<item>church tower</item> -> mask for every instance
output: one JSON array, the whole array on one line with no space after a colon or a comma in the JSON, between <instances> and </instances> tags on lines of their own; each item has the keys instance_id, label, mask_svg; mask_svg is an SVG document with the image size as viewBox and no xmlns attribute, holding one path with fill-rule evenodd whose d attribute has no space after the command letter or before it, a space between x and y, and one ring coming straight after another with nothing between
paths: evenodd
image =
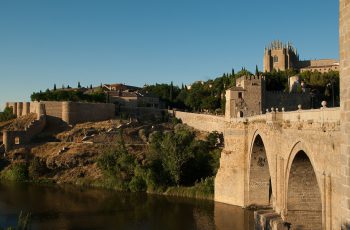
<instances>
[{"instance_id":1,"label":"church tower","mask_svg":"<svg viewBox=\"0 0 350 230\"><path fill-rule=\"evenodd\" d=\"M278 70L284 71L288 69L296 68L298 64L299 58L299 57L296 50L290 43L284 44L282 42L278 41L273 41L269 46L265 48L264 57L264 72L271 72L273 69Z\"/></svg>"}]
</instances>

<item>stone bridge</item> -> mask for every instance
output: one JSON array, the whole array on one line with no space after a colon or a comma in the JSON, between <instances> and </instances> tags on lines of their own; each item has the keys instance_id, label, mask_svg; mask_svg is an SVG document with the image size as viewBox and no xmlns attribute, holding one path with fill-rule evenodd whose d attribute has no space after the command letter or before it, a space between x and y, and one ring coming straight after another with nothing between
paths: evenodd
<instances>
[{"instance_id":1,"label":"stone bridge","mask_svg":"<svg viewBox=\"0 0 350 230\"><path fill-rule=\"evenodd\" d=\"M215 201L246 207L251 205L262 206L270 206L275 212L276 225L271 226L275 229L287 229L283 226L277 224L286 221L292 224L292 229L335 229L350 229L350 0L339 0L339 29L340 65L340 97L341 101L339 109L326 109L290 112L271 111L266 114L240 120L232 120L228 115L224 125L225 147L221 155L220 166L215 182ZM271 218L273 223L274 215L270 214L267 219Z\"/></svg>"},{"instance_id":2,"label":"stone bridge","mask_svg":"<svg viewBox=\"0 0 350 230\"><path fill-rule=\"evenodd\" d=\"M339 206L342 198L340 194L342 187L342 175L340 165L343 160L340 154L340 108L323 108L316 110L300 110L292 112L279 112L275 110L265 114L248 118L226 119L224 133L225 147L221 155L220 166L215 182L215 200L224 203L245 207L253 205L259 207L264 206L271 207L278 216L277 221L281 224L286 221L292 223L292 229L336 229L334 223L340 223Z\"/></svg>"}]
</instances>

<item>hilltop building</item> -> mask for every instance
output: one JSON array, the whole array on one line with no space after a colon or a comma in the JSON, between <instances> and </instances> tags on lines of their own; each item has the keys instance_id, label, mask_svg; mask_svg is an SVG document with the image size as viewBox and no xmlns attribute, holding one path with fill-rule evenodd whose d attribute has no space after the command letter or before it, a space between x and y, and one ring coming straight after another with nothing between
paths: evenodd
<instances>
[{"instance_id":1,"label":"hilltop building","mask_svg":"<svg viewBox=\"0 0 350 230\"><path fill-rule=\"evenodd\" d=\"M107 97L107 102L115 104L121 107L126 107L130 108L143 107L160 108L162 106L158 97L147 92L138 87L121 84L105 84L102 88L105 93L106 93Z\"/></svg>"},{"instance_id":2,"label":"hilltop building","mask_svg":"<svg viewBox=\"0 0 350 230\"><path fill-rule=\"evenodd\" d=\"M339 61L334 59L305 60L300 60L299 55L296 48L290 43L284 44L280 41L273 41L269 46L265 48L263 63L264 67L264 72L270 72L274 70L279 70L284 71L288 69L292 69L297 70L301 72L308 71L317 71L323 73L331 71L339 71Z\"/></svg>"}]
</instances>

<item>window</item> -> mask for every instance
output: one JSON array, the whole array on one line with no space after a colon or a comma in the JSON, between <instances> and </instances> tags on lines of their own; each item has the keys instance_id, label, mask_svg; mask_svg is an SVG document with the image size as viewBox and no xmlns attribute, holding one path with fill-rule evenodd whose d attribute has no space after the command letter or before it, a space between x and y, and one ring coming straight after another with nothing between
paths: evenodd
<instances>
[{"instance_id":1,"label":"window","mask_svg":"<svg viewBox=\"0 0 350 230\"><path fill-rule=\"evenodd\" d=\"M278 62L278 57L276 56L273 57L273 62Z\"/></svg>"},{"instance_id":2,"label":"window","mask_svg":"<svg viewBox=\"0 0 350 230\"><path fill-rule=\"evenodd\" d=\"M15 144L18 145L20 144L20 138L19 137L15 137Z\"/></svg>"},{"instance_id":3,"label":"window","mask_svg":"<svg viewBox=\"0 0 350 230\"><path fill-rule=\"evenodd\" d=\"M242 99L242 92L238 92L238 98L241 99Z\"/></svg>"}]
</instances>

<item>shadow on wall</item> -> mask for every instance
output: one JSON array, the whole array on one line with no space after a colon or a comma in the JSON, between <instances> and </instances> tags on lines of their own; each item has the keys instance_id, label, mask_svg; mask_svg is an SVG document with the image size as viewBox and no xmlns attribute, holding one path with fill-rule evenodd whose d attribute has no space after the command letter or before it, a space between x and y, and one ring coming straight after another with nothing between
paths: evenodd
<instances>
[{"instance_id":1,"label":"shadow on wall","mask_svg":"<svg viewBox=\"0 0 350 230\"><path fill-rule=\"evenodd\" d=\"M350 230L350 223L343 225L341 229L342 230Z\"/></svg>"},{"instance_id":2,"label":"shadow on wall","mask_svg":"<svg viewBox=\"0 0 350 230\"><path fill-rule=\"evenodd\" d=\"M57 142L58 140L56 137L57 134L64 131L69 130L71 127L65 122L60 118L51 116L46 116L46 124L44 128L41 133L40 133L31 141L36 142Z\"/></svg>"}]
</instances>

